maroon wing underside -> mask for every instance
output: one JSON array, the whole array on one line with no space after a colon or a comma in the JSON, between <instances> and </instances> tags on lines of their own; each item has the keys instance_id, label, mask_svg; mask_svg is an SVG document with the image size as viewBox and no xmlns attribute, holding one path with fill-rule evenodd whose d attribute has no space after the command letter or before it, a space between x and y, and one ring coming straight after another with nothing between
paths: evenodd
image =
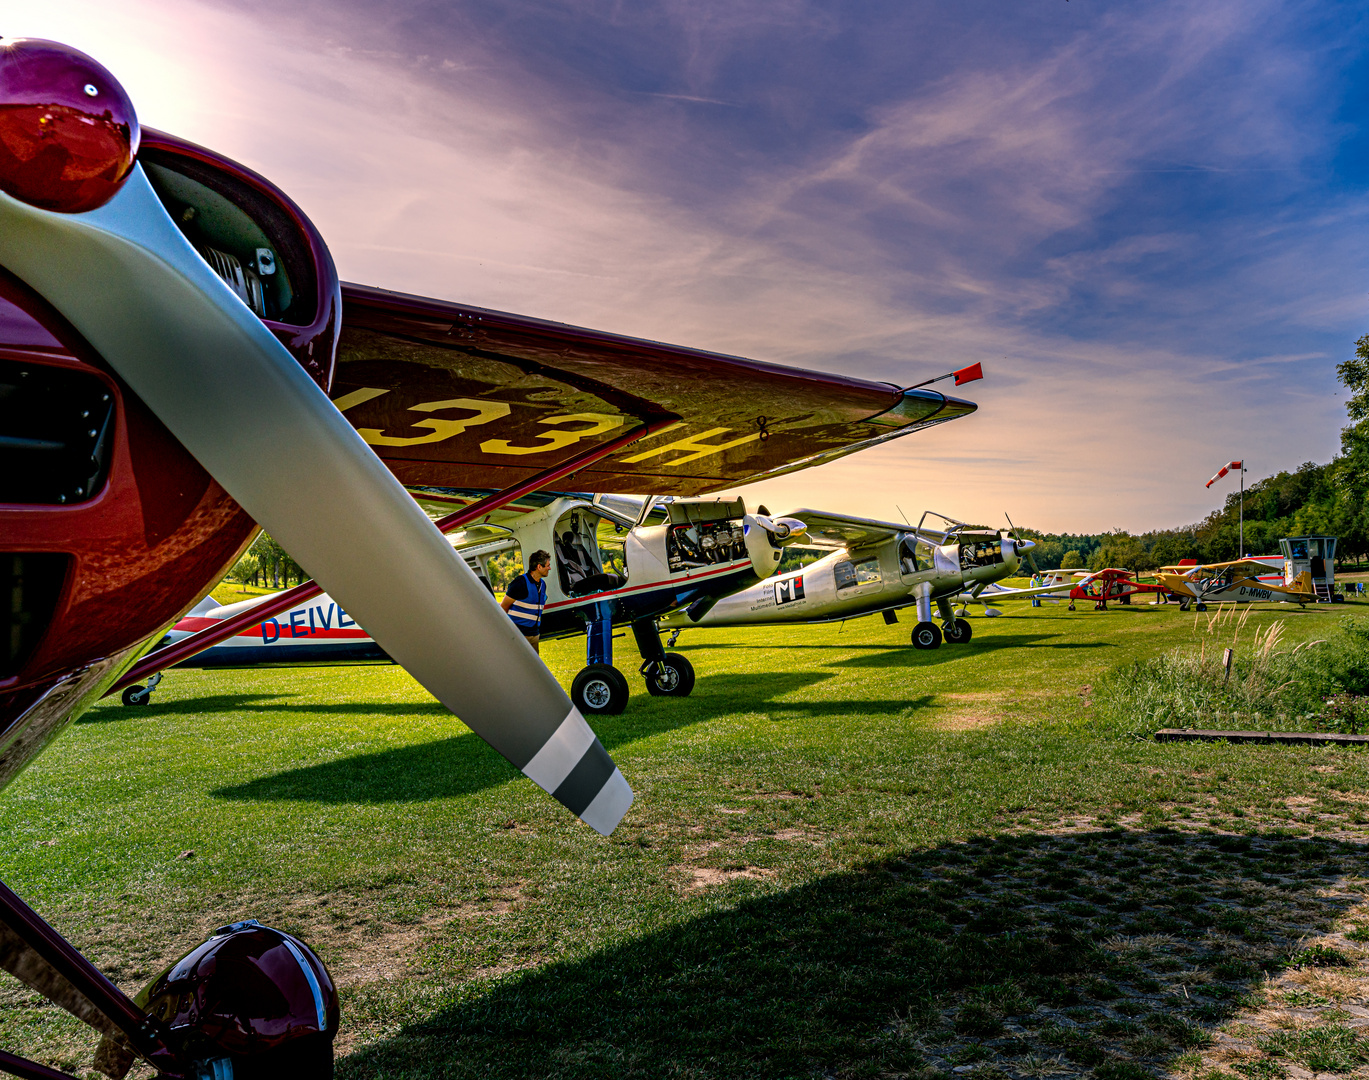
<instances>
[{"instance_id":1,"label":"maroon wing underside","mask_svg":"<svg viewBox=\"0 0 1369 1080\"><path fill-rule=\"evenodd\" d=\"M673 420L676 424L596 463L574 476L576 491L698 495L755 480L812 458L825 459L974 410L973 405L923 390L910 395L888 384L793 369L344 283L342 329L331 397L404 484L493 489L511 485L573 453L652 421Z\"/></svg>"}]
</instances>

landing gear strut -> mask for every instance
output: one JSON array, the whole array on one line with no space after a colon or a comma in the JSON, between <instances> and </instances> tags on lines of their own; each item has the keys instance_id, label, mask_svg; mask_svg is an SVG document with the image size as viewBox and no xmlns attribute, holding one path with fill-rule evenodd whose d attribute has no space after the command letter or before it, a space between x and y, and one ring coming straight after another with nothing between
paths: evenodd
<instances>
[{"instance_id":1,"label":"landing gear strut","mask_svg":"<svg viewBox=\"0 0 1369 1080\"><path fill-rule=\"evenodd\" d=\"M571 690L572 701L582 714L615 715L623 711L631 694L627 677L613 665L612 603L603 601L591 607L591 617L587 623L587 666L575 677ZM655 619L641 619L632 623L634 638L643 661L639 670L645 679L648 692L654 696L687 697L694 687L695 675L692 665L685 656L675 653L667 653L661 643L659 629Z\"/></svg>"},{"instance_id":2,"label":"landing gear strut","mask_svg":"<svg viewBox=\"0 0 1369 1080\"><path fill-rule=\"evenodd\" d=\"M635 640L644 661L639 670L645 679L648 691L652 696L688 696L694 686L695 674L691 663L684 655L673 653L666 653L660 641L659 630L655 619L637 621L632 624Z\"/></svg>"},{"instance_id":3,"label":"landing gear strut","mask_svg":"<svg viewBox=\"0 0 1369 1080\"><path fill-rule=\"evenodd\" d=\"M942 633L946 644L968 644L972 635L972 629L967 620L957 617L948 598L942 598L937 600L938 613L943 621Z\"/></svg>"},{"instance_id":4,"label":"landing gear strut","mask_svg":"<svg viewBox=\"0 0 1369 1080\"><path fill-rule=\"evenodd\" d=\"M936 649L942 644L942 631L931 619L931 585L923 581L914 588L918 621L911 634L911 640L914 647L920 649Z\"/></svg>"}]
</instances>

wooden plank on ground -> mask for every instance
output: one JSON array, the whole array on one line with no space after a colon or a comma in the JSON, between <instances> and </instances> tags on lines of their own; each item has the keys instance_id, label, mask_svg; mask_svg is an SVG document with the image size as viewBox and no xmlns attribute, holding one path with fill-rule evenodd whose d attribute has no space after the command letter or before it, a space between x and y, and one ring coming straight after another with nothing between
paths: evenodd
<instances>
[{"instance_id":1,"label":"wooden plank on ground","mask_svg":"<svg viewBox=\"0 0 1369 1080\"><path fill-rule=\"evenodd\" d=\"M1256 731L1195 729L1160 729L1154 735L1155 741L1228 741L1234 743L1260 743L1276 745L1336 745L1359 746L1369 744L1369 735L1359 735L1310 732Z\"/></svg>"}]
</instances>

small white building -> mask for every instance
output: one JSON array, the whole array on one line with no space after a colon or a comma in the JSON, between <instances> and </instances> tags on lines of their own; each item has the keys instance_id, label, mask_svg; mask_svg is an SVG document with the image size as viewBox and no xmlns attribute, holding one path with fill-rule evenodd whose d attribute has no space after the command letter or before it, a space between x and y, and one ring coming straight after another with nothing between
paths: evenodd
<instances>
[{"instance_id":1,"label":"small white building","mask_svg":"<svg viewBox=\"0 0 1369 1080\"><path fill-rule=\"evenodd\" d=\"M1334 593L1334 555L1338 537L1330 536L1299 536L1280 539L1280 546L1284 559L1284 583L1291 584L1304 570L1310 573L1319 602L1331 602L1344 599Z\"/></svg>"}]
</instances>

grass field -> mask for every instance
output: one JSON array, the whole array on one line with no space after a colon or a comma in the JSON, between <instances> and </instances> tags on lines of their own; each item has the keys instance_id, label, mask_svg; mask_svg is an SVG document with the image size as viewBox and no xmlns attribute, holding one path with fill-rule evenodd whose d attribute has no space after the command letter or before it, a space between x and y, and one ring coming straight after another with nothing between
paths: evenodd
<instances>
[{"instance_id":1,"label":"grass field","mask_svg":"<svg viewBox=\"0 0 1369 1080\"><path fill-rule=\"evenodd\" d=\"M1116 1080L1165 1075L1258 1079L1366 1072L1369 917L1369 757L1350 750L1155 743L1102 732L1091 722L1093 685L1114 665L1195 644L1205 631L1192 614L1140 606L1101 613L1020 606L998 619L973 618L974 643L921 653L908 646L909 619L783 630L687 632L679 642L700 676L689 700L649 698L636 677L628 712L594 725L637 793L636 804L609 840L579 824L390 666L171 672L149 707L97 706L0 796L2 877L131 992L219 923L252 915L310 940L343 988L339 1077L855 1077L971 1075L975 1080L1080 1075ZM75 1022L10 982L0 997L0 1045L84 1073L94 1043ZM1352 604L1299 611L1273 605L1254 614L1250 628L1284 619L1288 645L1323 637ZM565 686L582 663L582 639L544 644L543 655ZM626 638L619 666L634 670Z\"/></svg>"}]
</instances>

